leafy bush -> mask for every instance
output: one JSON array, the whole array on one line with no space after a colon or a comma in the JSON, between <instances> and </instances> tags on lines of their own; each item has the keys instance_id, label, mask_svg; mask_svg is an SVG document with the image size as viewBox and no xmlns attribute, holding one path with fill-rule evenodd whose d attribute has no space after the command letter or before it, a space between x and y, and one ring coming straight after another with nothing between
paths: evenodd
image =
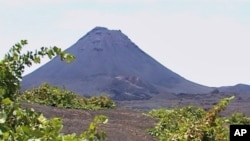
<instances>
[{"instance_id":1,"label":"leafy bush","mask_svg":"<svg viewBox=\"0 0 250 141\"><path fill-rule=\"evenodd\" d=\"M176 108L168 110L166 109L153 110L148 113L152 117L159 119L159 121L156 126L155 128L151 129L148 130L148 134L158 137L158 139L163 140L169 139L170 140L180 140L183 138L184 134L191 126L205 115L205 111L202 109L190 106L182 108Z\"/></svg>"},{"instance_id":2,"label":"leafy bush","mask_svg":"<svg viewBox=\"0 0 250 141\"><path fill-rule=\"evenodd\" d=\"M17 94L20 88L20 83L25 66L30 66L34 63L40 63L40 58L47 55L50 59L51 58L56 55L60 56L62 61L71 62L74 58L72 55L62 52L60 48L55 47L49 48L42 47L41 50L33 52L29 50L26 54L21 54L22 47L27 44L27 40L22 40L21 42L14 45L0 62L0 140L11 141L65 141L63 140L72 141L96 141L105 139L105 132L98 132L96 127L101 123L106 123L108 119L104 116L97 116L90 125L89 129L78 136L74 134L65 135L60 132L62 128L62 122L60 118L55 118L48 120L40 113L35 112L33 109L27 109L22 108L17 100Z\"/></svg>"},{"instance_id":3,"label":"leafy bush","mask_svg":"<svg viewBox=\"0 0 250 141\"><path fill-rule=\"evenodd\" d=\"M149 134L154 136L163 141L167 140L180 141L216 141L220 140L221 141L225 141L229 140L229 124L250 124L250 118L238 113L233 114L231 117L220 117L218 116L221 111L224 110L229 103L234 97L231 97L223 99L208 112L200 108L193 107L189 107L177 108L169 110L165 109L153 110L148 113L151 117L156 118L159 120L157 124L154 128L146 130Z\"/></svg>"},{"instance_id":4,"label":"leafy bush","mask_svg":"<svg viewBox=\"0 0 250 141\"><path fill-rule=\"evenodd\" d=\"M2 101L1 105L0 120L0 139L8 141L36 141L34 140L43 141L47 140L50 141L65 141L63 140L72 141L79 141L86 140L95 141L104 140L106 136L105 132L98 132L96 127L101 123L107 123L107 117L101 115L96 117L90 124L89 129L78 136L75 134L71 134L65 135L61 133L62 125L62 120L59 118L53 118L49 120L47 119L40 113L35 112L33 109L25 109L21 108L19 104L12 101L7 98Z\"/></svg>"},{"instance_id":5,"label":"leafy bush","mask_svg":"<svg viewBox=\"0 0 250 141\"><path fill-rule=\"evenodd\" d=\"M52 86L46 83L44 83L39 87L28 90L25 91L24 94L20 95L19 97L22 101L26 101L32 103L37 103L51 106L68 108L81 109L85 109L94 110L106 108L114 108L115 104L109 97L105 96L95 96L88 98L83 97L76 94L71 91L66 90L64 89L60 89L60 88L56 86Z\"/></svg>"}]
</instances>

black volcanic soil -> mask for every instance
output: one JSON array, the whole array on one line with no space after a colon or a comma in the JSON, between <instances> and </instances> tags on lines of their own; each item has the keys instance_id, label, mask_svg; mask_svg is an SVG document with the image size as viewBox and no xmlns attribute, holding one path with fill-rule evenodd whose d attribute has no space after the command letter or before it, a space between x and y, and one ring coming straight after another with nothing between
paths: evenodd
<instances>
[{"instance_id":1,"label":"black volcanic soil","mask_svg":"<svg viewBox=\"0 0 250 141\"><path fill-rule=\"evenodd\" d=\"M63 120L63 124L64 126L62 132L65 133L80 133L84 130L87 129L90 122L96 115L107 115L110 121L106 124L100 127L105 130L108 136L107 141L152 141L157 140L144 132L146 129L152 127L156 124L155 120L142 114L147 111L153 108L174 107L180 107L189 105L198 106L202 107L208 110L221 99L233 95L237 96L231 102L225 111L221 113L222 116L229 115L235 112L241 112L246 115L250 116L250 109L249 111L250 103L250 96L228 93L214 93L212 94L177 94L179 95L171 94L159 94L149 100L117 101L117 108L113 109L93 111L70 109L65 109L39 105L35 104L31 104L23 103L22 106L27 107L32 107L37 111L41 112L48 118L57 117L61 117Z\"/></svg>"},{"instance_id":2,"label":"black volcanic soil","mask_svg":"<svg viewBox=\"0 0 250 141\"><path fill-rule=\"evenodd\" d=\"M63 120L63 128L62 133L76 133L78 134L87 129L92 119L97 115L106 115L109 119L108 123L100 126L100 129L104 129L108 136L106 141L152 141L157 140L148 134L144 131L148 128L153 127L156 122L155 120L151 118L144 115L140 112L134 110L130 110L125 108L121 108L103 110L93 111L83 110L69 109L57 108L53 107L34 104L23 103L22 106L32 108L39 112L43 113L45 117L49 118L56 117L61 117Z\"/></svg>"}]
</instances>

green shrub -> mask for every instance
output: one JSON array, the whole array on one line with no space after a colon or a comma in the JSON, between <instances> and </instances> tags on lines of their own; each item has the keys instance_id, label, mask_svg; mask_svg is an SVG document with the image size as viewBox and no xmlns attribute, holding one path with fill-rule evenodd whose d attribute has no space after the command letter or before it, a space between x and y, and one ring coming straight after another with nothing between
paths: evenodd
<instances>
[{"instance_id":1,"label":"green shrub","mask_svg":"<svg viewBox=\"0 0 250 141\"><path fill-rule=\"evenodd\" d=\"M223 99L208 112L200 108L193 107L189 107L177 108L169 110L165 109L153 110L148 113L148 115L159 120L157 124L154 128L148 129L147 132L151 135L156 137L160 140L164 141L168 140L179 141L229 141L229 124L250 124L250 118L245 116L242 114L236 113L229 117L220 117L219 114L222 110L224 110L229 103L234 97L234 96L227 98Z\"/></svg>"},{"instance_id":2,"label":"green shrub","mask_svg":"<svg viewBox=\"0 0 250 141\"><path fill-rule=\"evenodd\" d=\"M86 140L95 141L104 140L106 136L105 132L98 132L96 127L101 123L107 123L107 117L101 115L96 117L90 124L88 129L78 136L75 134L71 134L65 135L61 133L62 125L62 120L59 118L53 118L49 120L47 119L40 113L35 112L33 109L27 109L21 108L19 104L14 102L7 98L2 100L1 106L0 119L0 140L11 141L29 141L33 140L44 141L61 141L65 140L70 141L79 141Z\"/></svg>"},{"instance_id":3,"label":"green shrub","mask_svg":"<svg viewBox=\"0 0 250 141\"><path fill-rule=\"evenodd\" d=\"M46 83L44 83L39 87L28 90L26 90L23 94L19 95L19 99L22 101L26 101L26 102L42 104L51 106L68 108L81 109L85 109L94 110L106 108L114 108L115 104L109 97L105 96L95 96L88 98L86 98L82 96L77 95L77 94L67 90L63 89L60 88L56 86L52 86Z\"/></svg>"}]
</instances>

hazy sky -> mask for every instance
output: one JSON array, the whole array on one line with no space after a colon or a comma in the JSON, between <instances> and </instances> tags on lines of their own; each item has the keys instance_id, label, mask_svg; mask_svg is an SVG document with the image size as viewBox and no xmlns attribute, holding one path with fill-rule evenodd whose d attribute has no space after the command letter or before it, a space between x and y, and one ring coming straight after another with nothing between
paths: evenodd
<instances>
[{"instance_id":1,"label":"hazy sky","mask_svg":"<svg viewBox=\"0 0 250 141\"><path fill-rule=\"evenodd\" d=\"M45 46L57 46L65 49L69 47L77 41L81 37L96 26L103 26L112 29L119 29L144 51L168 68L189 80L206 85L211 86L234 85L238 83L243 83L250 84L250 0L0 0L0 41L1 45L0 54L1 59L11 46L22 39L27 39L29 43L27 49L31 50ZM33 71L37 66L27 69L26 73Z\"/></svg>"}]
</instances>

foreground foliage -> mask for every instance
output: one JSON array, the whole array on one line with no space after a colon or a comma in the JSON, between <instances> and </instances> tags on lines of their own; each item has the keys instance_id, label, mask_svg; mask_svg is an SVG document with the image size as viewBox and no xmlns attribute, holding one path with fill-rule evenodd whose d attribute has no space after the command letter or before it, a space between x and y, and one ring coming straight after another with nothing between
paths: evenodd
<instances>
[{"instance_id":1,"label":"foreground foliage","mask_svg":"<svg viewBox=\"0 0 250 141\"><path fill-rule=\"evenodd\" d=\"M227 98L223 99L215 106L211 110L207 112L200 108L189 106L187 107L171 109L172 110L164 109L154 110L150 111L148 115L159 120L157 124L154 128L146 130L149 134L154 136L163 141L169 140L174 141L229 141L229 124L250 124L250 118L245 116L240 113L235 113L229 117L219 117L219 113L226 108L229 103L234 97L234 96Z\"/></svg>"},{"instance_id":2,"label":"foreground foliage","mask_svg":"<svg viewBox=\"0 0 250 141\"><path fill-rule=\"evenodd\" d=\"M39 87L28 90L26 90L23 94L18 97L23 101L25 101L31 103L35 103L47 105L51 106L68 108L81 109L93 110L114 108L115 107L115 103L109 97L102 95L104 96L95 96L88 98L86 98L82 96L77 95L77 94L67 90L63 89L60 88L56 86L52 86L46 83L44 83Z\"/></svg>"},{"instance_id":3,"label":"foreground foliage","mask_svg":"<svg viewBox=\"0 0 250 141\"><path fill-rule=\"evenodd\" d=\"M17 94L20 88L20 83L25 66L30 66L34 63L40 63L41 57L46 56L50 58L57 55L63 60L67 62L74 60L74 58L72 55L62 52L60 48L54 47L48 48L42 47L41 50L32 52L31 50L24 54L21 53L23 46L27 44L27 40L22 40L21 42L14 45L0 62L0 140L9 141L96 141L105 139L105 132L98 132L96 127L101 123L107 123L107 117L103 116L97 116L90 125L88 130L84 132L78 136L75 134L63 135L65 134L60 133L62 128L62 122L60 118L55 118L48 120L40 113L36 112L32 109L25 108L27 109L22 108L17 100Z\"/></svg>"},{"instance_id":4,"label":"foreground foliage","mask_svg":"<svg viewBox=\"0 0 250 141\"><path fill-rule=\"evenodd\" d=\"M35 112L33 109L24 109L20 107L20 104L14 102L8 99L3 99L1 104L0 121L0 140L11 141L65 141L63 140L70 141L82 141L84 140L89 141L93 141L104 140L106 136L104 131L99 133L96 127L101 123L107 123L107 117L101 115L96 117L90 124L88 129L78 136L75 134L71 134L65 135L60 132L63 126L61 118L53 118L49 120L47 119L40 113Z\"/></svg>"}]
</instances>

